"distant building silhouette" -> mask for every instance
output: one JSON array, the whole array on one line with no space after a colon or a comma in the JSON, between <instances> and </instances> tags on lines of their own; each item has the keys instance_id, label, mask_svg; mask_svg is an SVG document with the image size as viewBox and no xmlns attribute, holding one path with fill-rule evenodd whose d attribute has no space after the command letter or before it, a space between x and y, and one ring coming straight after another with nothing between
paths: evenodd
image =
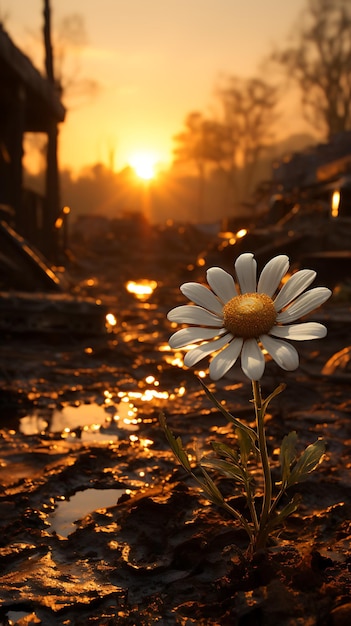
<instances>
[{"instance_id":1,"label":"distant building silhouette","mask_svg":"<svg viewBox=\"0 0 351 626\"><path fill-rule=\"evenodd\" d=\"M44 133L49 137L57 134L59 123L64 121L65 109L61 102L59 93L53 82L43 77L33 65L28 57L18 49L0 24L0 205L1 217L11 223L17 232L34 245L51 261L57 260L58 246L58 234L55 226L60 210L58 187L47 182L44 197L23 188L23 141L25 132ZM50 155L48 150L46 165L46 181L58 181L57 162L57 155Z\"/></svg>"}]
</instances>

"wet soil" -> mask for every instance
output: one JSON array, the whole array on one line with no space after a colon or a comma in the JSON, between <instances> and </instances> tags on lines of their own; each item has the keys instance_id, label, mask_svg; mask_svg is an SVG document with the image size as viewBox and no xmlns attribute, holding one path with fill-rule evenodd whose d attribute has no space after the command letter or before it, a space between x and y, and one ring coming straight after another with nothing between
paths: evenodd
<instances>
[{"instance_id":1,"label":"wet soil","mask_svg":"<svg viewBox=\"0 0 351 626\"><path fill-rule=\"evenodd\" d=\"M189 267L206 242L174 235L170 241L150 241L134 248L130 259L125 250L93 246L77 247L70 271L72 283L106 302L118 321L105 336L88 337L42 334L3 336L0 349L0 532L0 624L85 625L189 625L345 626L351 623L350 572L351 564L351 469L350 322L351 304L335 297L315 318L328 325L328 338L300 346L301 368L286 374L268 362L262 392L268 395L281 381L287 384L285 391L272 403L267 422L269 449L275 459L283 435L297 429L301 449L321 436L327 441L327 454L321 466L297 490L302 496L301 506L285 523L274 543L250 560L245 557L246 538L235 522L209 503L176 463L157 420L161 409L165 412L170 428L190 447L206 452L212 439L233 441L232 428L204 394L193 371L182 369L176 355L166 348L171 328L166 319L167 310L184 301L177 287L185 280L199 279L204 270ZM252 425L251 387L238 368L215 385L205 378L212 391L238 417ZM68 407L103 406L107 422L89 431L82 425L66 429L55 426L54 413ZM52 522L61 504L73 502L76 493L87 491L93 497L89 511L84 511L66 532ZM140 300L125 290L126 280L155 279L159 285L149 297ZM221 487L244 513L245 506L239 489L223 480ZM132 407L132 427L113 418L124 400ZM101 506L101 498L94 499L94 490L105 491L108 504Z\"/></svg>"}]
</instances>

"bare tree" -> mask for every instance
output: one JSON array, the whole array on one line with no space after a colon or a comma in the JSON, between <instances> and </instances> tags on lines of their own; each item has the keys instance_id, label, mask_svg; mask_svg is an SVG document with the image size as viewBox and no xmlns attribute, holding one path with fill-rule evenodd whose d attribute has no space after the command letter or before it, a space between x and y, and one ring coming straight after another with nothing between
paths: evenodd
<instances>
[{"instance_id":1,"label":"bare tree","mask_svg":"<svg viewBox=\"0 0 351 626\"><path fill-rule=\"evenodd\" d=\"M351 5L350 0L308 0L308 4L298 25L294 30L291 45L282 50L273 52L273 59L283 67L289 77L293 79L300 89L306 119L322 132L326 138L335 133L341 132L351 127Z\"/></svg>"},{"instance_id":2,"label":"bare tree","mask_svg":"<svg viewBox=\"0 0 351 626\"><path fill-rule=\"evenodd\" d=\"M260 78L242 78L231 76L225 79L224 83L217 91L217 97L220 107L219 118L222 128L222 145L220 166L226 175L231 196L236 201L245 197L250 192L258 163L265 149L271 145L273 138L273 127L276 121L277 89Z\"/></svg>"},{"instance_id":3,"label":"bare tree","mask_svg":"<svg viewBox=\"0 0 351 626\"><path fill-rule=\"evenodd\" d=\"M196 111L189 114L184 121L185 129L173 138L176 144L174 151L175 162L190 162L194 164L196 168L198 179L198 216L200 220L204 210L206 173L207 165L218 163L223 157L223 128L218 122L205 118L202 113Z\"/></svg>"},{"instance_id":4,"label":"bare tree","mask_svg":"<svg viewBox=\"0 0 351 626\"><path fill-rule=\"evenodd\" d=\"M201 112L190 112L185 121L185 129L173 138L177 144L174 152L177 162L187 161L195 163L198 178L198 200L199 216L203 212L206 176L208 170L223 172L225 176L226 204L237 204L250 193L259 161L265 149L271 146L273 138L273 126L276 121L277 89L260 78L247 79L230 76L223 80L216 92L219 110L213 118L205 118Z\"/></svg>"},{"instance_id":5,"label":"bare tree","mask_svg":"<svg viewBox=\"0 0 351 626\"><path fill-rule=\"evenodd\" d=\"M64 98L70 100L70 109L77 100L89 98L95 95L99 89L99 84L96 80L82 76L81 65L81 55L88 42L84 18L81 14L74 13L63 17L58 23L54 33L55 69L56 79L60 83Z\"/></svg>"},{"instance_id":6,"label":"bare tree","mask_svg":"<svg viewBox=\"0 0 351 626\"><path fill-rule=\"evenodd\" d=\"M44 23L51 25L44 32L44 39L41 38L40 43L44 40L44 58L35 58L35 52L38 48L42 52L42 47L37 45L39 41L39 34L35 32L28 33L36 45L28 46L29 50L28 54L36 66L41 68L46 75L54 84L67 110L71 111L80 107L93 98L101 90L98 81L84 76L82 68L81 55L88 42L85 24L83 16L74 13L66 16L59 20L55 20L50 0L42 0L44 17ZM27 153L35 156L39 164L46 157L46 138L37 133L27 133L25 139ZM50 28L50 41L47 39Z\"/></svg>"},{"instance_id":7,"label":"bare tree","mask_svg":"<svg viewBox=\"0 0 351 626\"><path fill-rule=\"evenodd\" d=\"M55 84L59 87L65 104L69 110L79 107L98 93L101 87L98 81L84 75L82 55L87 46L89 41L86 29L84 16L76 13L66 15L59 19L55 17L55 12L49 3L51 18L51 30L52 64L54 70ZM42 59L38 52L41 48L39 41L39 33L28 31L33 43L27 42L28 54L37 67L42 68ZM47 59L45 59L45 66L43 70L48 74ZM47 1L43 0L44 11L47 12Z\"/></svg>"}]
</instances>

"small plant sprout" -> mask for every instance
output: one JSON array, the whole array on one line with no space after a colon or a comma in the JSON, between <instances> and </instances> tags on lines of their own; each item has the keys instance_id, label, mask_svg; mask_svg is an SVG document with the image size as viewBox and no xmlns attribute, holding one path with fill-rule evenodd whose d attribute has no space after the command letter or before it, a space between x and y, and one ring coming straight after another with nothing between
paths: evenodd
<instances>
[{"instance_id":1,"label":"small plant sprout","mask_svg":"<svg viewBox=\"0 0 351 626\"><path fill-rule=\"evenodd\" d=\"M174 349L187 349L183 364L192 367L205 357L213 354L209 369L209 377L216 382L229 372L240 357L242 370L252 383L255 428L250 427L233 416L216 398L201 379L200 382L205 392L216 407L234 427L236 438L235 447L212 441L213 451L194 463L184 448L180 438L174 436L168 426L164 415L160 415L160 421L172 450L183 467L195 479L211 502L226 510L246 531L249 541L248 553L251 554L266 547L268 541L285 518L297 509L300 497L296 495L286 504L280 507L282 497L289 487L303 481L320 463L325 451L325 443L319 438L297 456L297 435L295 431L285 436L280 447L280 459L281 480L274 485L265 432L265 417L269 403L285 389L282 383L266 399L262 397L260 381L264 373L267 353L283 370L293 371L299 366L299 354L290 341L304 341L325 337L326 327L316 322L297 322L325 302L331 295L330 289L319 287L307 290L317 275L313 270L299 270L283 282L289 268L289 258L284 255L276 256L265 265L257 281L257 265L252 253L239 255L235 263L236 282L230 274L218 267L212 267L207 272L208 286L192 282L181 285L181 291L193 304L175 307L167 315L171 322L190 325L177 331L170 337L169 344ZM230 500L222 494L212 478L217 475L232 479L246 496L247 515L232 507ZM261 468L261 481L256 478L257 466Z\"/></svg>"}]
</instances>

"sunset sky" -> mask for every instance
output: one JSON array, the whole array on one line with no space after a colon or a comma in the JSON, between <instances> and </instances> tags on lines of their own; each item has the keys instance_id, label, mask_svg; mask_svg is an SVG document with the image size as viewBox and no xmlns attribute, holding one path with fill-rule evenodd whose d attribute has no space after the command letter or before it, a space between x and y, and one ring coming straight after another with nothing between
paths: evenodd
<instances>
[{"instance_id":1,"label":"sunset sky","mask_svg":"<svg viewBox=\"0 0 351 626\"><path fill-rule=\"evenodd\" d=\"M166 164L171 160L172 136L181 130L185 116L193 110L209 112L215 86L221 75L257 76L259 65L275 44L282 47L307 0L286 2L278 0L51 0L53 25L54 32L63 18L75 13L83 16L88 43L81 49L79 59L66 59L67 76L74 74L78 83L84 79L97 81L98 87L95 93L75 98L72 92L69 102L71 107L60 132L60 167L68 166L77 171L84 166L100 162L113 165L116 170L121 169L140 152L151 152L159 162ZM18 46L38 64L42 61L41 38L43 0L0 0L0 16L3 20L5 28ZM287 119L283 128L293 128L294 121Z\"/></svg>"}]
</instances>

